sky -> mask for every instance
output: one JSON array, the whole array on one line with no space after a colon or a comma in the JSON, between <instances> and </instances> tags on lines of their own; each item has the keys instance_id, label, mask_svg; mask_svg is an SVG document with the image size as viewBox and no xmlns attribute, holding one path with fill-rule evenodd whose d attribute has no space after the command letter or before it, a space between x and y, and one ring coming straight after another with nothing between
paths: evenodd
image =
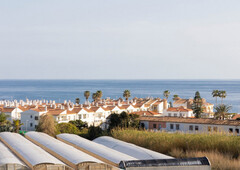
<instances>
[{"instance_id":1,"label":"sky","mask_svg":"<svg viewBox=\"0 0 240 170\"><path fill-rule=\"evenodd\" d=\"M23 0L0 0L0 60L1 66L0 79L240 79L240 71L239 67L240 59L240 0L234 0L109 0L41 0L37 1Z\"/></svg>"}]
</instances>

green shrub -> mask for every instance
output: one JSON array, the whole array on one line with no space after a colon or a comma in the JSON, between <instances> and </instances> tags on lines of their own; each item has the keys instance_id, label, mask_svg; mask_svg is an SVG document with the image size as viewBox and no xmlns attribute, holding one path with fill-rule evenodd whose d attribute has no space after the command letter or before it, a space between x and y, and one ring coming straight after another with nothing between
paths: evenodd
<instances>
[{"instance_id":1,"label":"green shrub","mask_svg":"<svg viewBox=\"0 0 240 170\"><path fill-rule=\"evenodd\" d=\"M57 127L58 133L66 133L75 134L79 134L80 132L78 128L74 125L70 123L60 123L56 125L58 126Z\"/></svg>"}]
</instances>

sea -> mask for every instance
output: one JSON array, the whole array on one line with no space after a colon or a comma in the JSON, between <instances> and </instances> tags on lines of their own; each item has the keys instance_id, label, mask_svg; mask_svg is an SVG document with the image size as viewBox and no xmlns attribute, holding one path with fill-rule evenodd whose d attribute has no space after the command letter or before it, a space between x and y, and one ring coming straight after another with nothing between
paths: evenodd
<instances>
[{"instance_id":1,"label":"sea","mask_svg":"<svg viewBox=\"0 0 240 170\"><path fill-rule=\"evenodd\" d=\"M13 100L15 99L20 100L20 99L24 100L27 98L31 100L37 99L41 99L54 100L57 102L63 102L64 100L68 100L75 101L76 98L80 98L80 102L83 103L85 100L84 95L84 91L88 90L92 93L96 92L97 90L101 90L103 93L103 98L109 97L115 99L122 97L123 99L123 92L126 88L131 91L131 97L137 97L141 98L150 97L157 97L164 98L162 93L166 90L170 91L169 101L172 101L173 95L176 94L183 98L194 98L195 92L199 91L202 98L204 98L209 102L214 104L216 103L215 98L213 98L211 94L213 90L225 90L227 93L227 97L223 101L224 104L232 105L232 110L229 112L236 113L240 113L240 80L0 80L0 100ZM221 99L218 97L218 103L221 103Z\"/></svg>"}]
</instances>

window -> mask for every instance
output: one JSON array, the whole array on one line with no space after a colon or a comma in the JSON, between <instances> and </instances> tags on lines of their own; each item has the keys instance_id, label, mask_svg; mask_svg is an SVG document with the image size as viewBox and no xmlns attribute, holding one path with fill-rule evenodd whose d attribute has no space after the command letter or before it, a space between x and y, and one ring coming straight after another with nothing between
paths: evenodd
<instances>
[{"instance_id":1,"label":"window","mask_svg":"<svg viewBox=\"0 0 240 170\"><path fill-rule=\"evenodd\" d=\"M79 119L81 119L81 115L79 115Z\"/></svg>"},{"instance_id":2,"label":"window","mask_svg":"<svg viewBox=\"0 0 240 170\"><path fill-rule=\"evenodd\" d=\"M191 124L189 127L190 132L191 131L193 131L193 126Z\"/></svg>"},{"instance_id":3,"label":"window","mask_svg":"<svg viewBox=\"0 0 240 170\"><path fill-rule=\"evenodd\" d=\"M229 128L229 133L233 133L233 129L231 128Z\"/></svg>"},{"instance_id":4,"label":"window","mask_svg":"<svg viewBox=\"0 0 240 170\"><path fill-rule=\"evenodd\" d=\"M157 125L159 126L159 131L161 128L161 124Z\"/></svg>"},{"instance_id":5,"label":"window","mask_svg":"<svg viewBox=\"0 0 240 170\"><path fill-rule=\"evenodd\" d=\"M35 120L38 120L38 116L35 116Z\"/></svg>"},{"instance_id":6,"label":"window","mask_svg":"<svg viewBox=\"0 0 240 170\"><path fill-rule=\"evenodd\" d=\"M180 117L182 117L182 113L180 113Z\"/></svg>"},{"instance_id":7,"label":"window","mask_svg":"<svg viewBox=\"0 0 240 170\"><path fill-rule=\"evenodd\" d=\"M156 124L153 124L153 128L156 129Z\"/></svg>"},{"instance_id":8,"label":"window","mask_svg":"<svg viewBox=\"0 0 240 170\"><path fill-rule=\"evenodd\" d=\"M177 117L177 113L174 113L174 117Z\"/></svg>"},{"instance_id":9,"label":"window","mask_svg":"<svg viewBox=\"0 0 240 170\"><path fill-rule=\"evenodd\" d=\"M235 133L238 134L239 134L239 129L235 129Z\"/></svg>"},{"instance_id":10,"label":"window","mask_svg":"<svg viewBox=\"0 0 240 170\"><path fill-rule=\"evenodd\" d=\"M37 125L35 125L35 129L37 129Z\"/></svg>"},{"instance_id":11,"label":"window","mask_svg":"<svg viewBox=\"0 0 240 170\"><path fill-rule=\"evenodd\" d=\"M86 119L86 114L83 114L83 119Z\"/></svg>"},{"instance_id":12,"label":"window","mask_svg":"<svg viewBox=\"0 0 240 170\"><path fill-rule=\"evenodd\" d=\"M168 116L171 117L171 113L168 113Z\"/></svg>"},{"instance_id":13,"label":"window","mask_svg":"<svg viewBox=\"0 0 240 170\"><path fill-rule=\"evenodd\" d=\"M31 118L34 116L30 115L30 119Z\"/></svg>"},{"instance_id":14,"label":"window","mask_svg":"<svg viewBox=\"0 0 240 170\"><path fill-rule=\"evenodd\" d=\"M213 131L216 132L217 132L217 127L213 127Z\"/></svg>"},{"instance_id":15,"label":"window","mask_svg":"<svg viewBox=\"0 0 240 170\"><path fill-rule=\"evenodd\" d=\"M32 125L34 124L30 123L30 127L34 126Z\"/></svg>"},{"instance_id":16,"label":"window","mask_svg":"<svg viewBox=\"0 0 240 170\"><path fill-rule=\"evenodd\" d=\"M195 131L198 131L199 129L199 127L197 126L195 126Z\"/></svg>"},{"instance_id":17,"label":"window","mask_svg":"<svg viewBox=\"0 0 240 170\"><path fill-rule=\"evenodd\" d=\"M211 132L211 126L208 126L208 131Z\"/></svg>"},{"instance_id":18,"label":"window","mask_svg":"<svg viewBox=\"0 0 240 170\"><path fill-rule=\"evenodd\" d=\"M170 129L174 129L174 125L172 124L170 124Z\"/></svg>"},{"instance_id":19,"label":"window","mask_svg":"<svg viewBox=\"0 0 240 170\"><path fill-rule=\"evenodd\" d=\"M179 130L179 124L176 124L176 130Z\"/></svg>"}]
</instances>

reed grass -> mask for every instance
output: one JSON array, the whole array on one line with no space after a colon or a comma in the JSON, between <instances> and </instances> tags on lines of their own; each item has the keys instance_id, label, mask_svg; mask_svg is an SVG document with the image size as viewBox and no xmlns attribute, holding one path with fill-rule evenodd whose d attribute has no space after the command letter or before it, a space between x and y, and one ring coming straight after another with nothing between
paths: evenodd
<instances>
[{"instance_id":1,"label":"reed grass","mask_svg":"<svg viewBox=\"0 0 240 170\"><path fill-rule=\"evenodd\" d=\"M213 169L236 169L236 168L240 169L240 137L236 136L228 135L221 133L206 133L192 134L178 133L156 132L142 131L131 129L127 129L123 130L113 130L111 135L115 138L128 142L165 154L170 155L177 158L184 157L196 157L207 156L212 164Z\"/></svg>"}]
</instances>

